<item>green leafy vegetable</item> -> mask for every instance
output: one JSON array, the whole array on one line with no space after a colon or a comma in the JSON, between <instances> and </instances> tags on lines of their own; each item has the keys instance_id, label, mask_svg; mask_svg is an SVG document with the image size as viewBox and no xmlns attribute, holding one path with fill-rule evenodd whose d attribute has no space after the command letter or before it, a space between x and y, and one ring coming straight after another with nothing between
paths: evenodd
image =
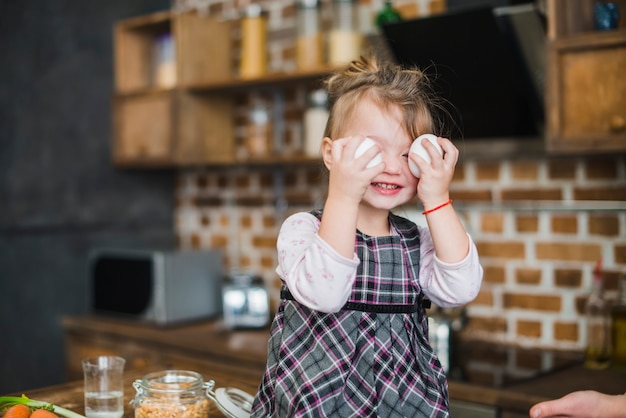
<instances>
[{"instance_id":1,"label":"green leafy vegetable","mask_svg":"<svg viewBox=\"0 0 626 418\"><path fill-rule=\"evenodd\" d=\"M24 394L20 397L12 396L0 396L0 412L16 404L22 404L34 409L46 409L66 418L86 418L86 417L70 410L57 406L52 403L30 399Z\"/></svg>"}]
</instances>

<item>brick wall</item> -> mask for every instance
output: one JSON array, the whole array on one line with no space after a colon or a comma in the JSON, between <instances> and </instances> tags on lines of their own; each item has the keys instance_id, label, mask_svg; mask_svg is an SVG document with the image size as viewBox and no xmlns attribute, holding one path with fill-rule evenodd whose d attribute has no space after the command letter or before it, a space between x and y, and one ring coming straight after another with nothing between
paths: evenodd
<instances>
[{"instance_id":1,"label":"brick wall","mask_svg":"<svg viewBox=\"0 0 626 418\"><path fill-rule=\"evenodd\" d=\"M529 346L578 350L583 347L584 335L582 308L591 285L593 267L600 257L604 260L606 283L610 297L615 295L618 274L626 264L626 155L594 157L550 157L542 153L494 158L464 153L464 144L460 142L461 157L451 191L455 206L468 230L476 241L485 273L484 284L478 298L467 307L468 318L467 331L473 337ZM227 268L250 270L261 274L272 289L277 290L279 283L274 271L276 263L275 239L283 219L291 213L322 206L325 189L324 171L320 164L283 167L194 168L179 171L176 192L176 229L180 248L217 248L222 250ZM269 6L271 69L293 69L294 10L292 1L272 1ZM298 87L281 95L285 123L284 153L296 153L301 147L301 120L307 88ZM180 8L202 4L210 13L230 16L249 3L211 0L181 1L176 2ZM250 101L249 95L243 93L238 102L236 138L239 152L245 152L245 117ZM398 211L419 223L425 222L415 201ZM366 16L383 5L382 1L360 2ZM396 2L406 7L420 2ZM273 302L277 301L277 292L273 292ZM272 102L271 93L265 100Z\"/></svg>"},{"instance_id":2,"label":"brick wall","mask_svg":"<svg viewBox=\"0 0 626 418\"><path fill-rule=\"evenodd\" d=\"M485 274L483 287L477 299L468 306L468 331L477 338L541 347L581 349L584 339L582 311L591 283L594 264L602 257L608 295L615 296L618 274L626 265L626 156L605 157L541 158L494 161L470 160L459 164L451 193L463 222L477 244ZM274 272L276 262L275 239L282 221L289 213L321 206L325 191L324 173L320 166L313 165L306 167L268 168L194 169L180 172L177 189L176 229L181 248L221 248L227 266L261 273L271 288L278 289L279 282ZM424 219L416 202L397 211L423 225Z\"/></svg>"}]
</instances>

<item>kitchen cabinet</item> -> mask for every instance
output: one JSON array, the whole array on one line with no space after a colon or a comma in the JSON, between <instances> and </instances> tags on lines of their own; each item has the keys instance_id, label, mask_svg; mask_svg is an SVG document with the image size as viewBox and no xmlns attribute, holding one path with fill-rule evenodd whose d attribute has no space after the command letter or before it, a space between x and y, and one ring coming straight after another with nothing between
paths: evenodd
<instances>
[{"instance_id":1,"label":"kitchen cabinet","mask_svg":"<svg viewBox=\"0 0 626 418\"><path fill-rule=\"evenodd\" d=\"M626 28L622 25L617 30L595 31L593 21L594 0L548 0L549 21L546 92L546 139L547 151L555 153L589 153L626 151L626 80L623 75L626 64ZM621 1L622 10L626 9L626 1Z\"/></svg>"},{"instance_id":2,"label":"kitchen cabinet","mask_svg":"<svg viewBox=\"0 0 626 418\"><path fill-rule=\"evenodd\" d=\"M194 12L176 13L167 11L120 21L114 27L115 59L115 89L113 101L113 161L117 166L132 167L171 167L192 165L273 164L313 162L314 160L296 152L284 157L279 146L275 146L273 154L254 158L238 155L235 142L235 125L243 119L237 112L237 104L246 100L241 98L253 91L262 91L282 102L285 91L295 86L314 87L327 72L328 68L307 72L270 74L256 78L240 78L233 75L232 42L233 22L221 21ZM158 56L164 37L172 39L174 50L174 81L160 82ZM280 123L274 123L273 142L280 144L285 134ZM287 110L275 105L271 120L281 122Z\"/></svg>"}]
</instances>

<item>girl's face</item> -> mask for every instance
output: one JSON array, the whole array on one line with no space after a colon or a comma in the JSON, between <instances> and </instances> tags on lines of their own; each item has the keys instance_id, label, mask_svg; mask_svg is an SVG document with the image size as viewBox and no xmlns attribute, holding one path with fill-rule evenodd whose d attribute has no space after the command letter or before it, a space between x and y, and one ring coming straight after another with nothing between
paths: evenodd
<instances>
[{"instance_id":1,"label":"girl's face","mask_svg":"<svg viewBox=\"0 0 626 418\"><path fill-rule=\"evenodd\" d=\"M351 136L360 135L368 137L378 143L381 149L385 170L374 178L364 196L362 203L376 209L390 210L406 203L416 195L418 179L411 173L408 163L408 153L414 138L409 137L403 126L403 120L400 108L395 106L386 110L382 109L370 100L366 100L358 105L342 136Z\"/></svg>"}]
</instances>

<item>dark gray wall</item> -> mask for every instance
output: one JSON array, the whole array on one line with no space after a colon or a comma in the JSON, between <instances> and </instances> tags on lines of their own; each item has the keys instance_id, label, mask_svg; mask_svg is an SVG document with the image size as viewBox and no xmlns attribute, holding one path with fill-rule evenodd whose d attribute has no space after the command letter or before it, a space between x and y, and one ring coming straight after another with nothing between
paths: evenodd
<instances>
[{"instance_id":1,"label":"dark gray wall","mask_svg":"<svg viewBox=\"0 0 626 418\"><path fill-rule=\"evenodd\" d=\"M174 248L173 215L174 172L169 171L134 171L115 169L111 162L111 98L113 89L112 30L114 21L169 8L168 0L0 0L0 394L64 382L64 352L61 319L63 315L89 312L88 252L103 245L130 248Z\"/></svg>"}]
</instances>

